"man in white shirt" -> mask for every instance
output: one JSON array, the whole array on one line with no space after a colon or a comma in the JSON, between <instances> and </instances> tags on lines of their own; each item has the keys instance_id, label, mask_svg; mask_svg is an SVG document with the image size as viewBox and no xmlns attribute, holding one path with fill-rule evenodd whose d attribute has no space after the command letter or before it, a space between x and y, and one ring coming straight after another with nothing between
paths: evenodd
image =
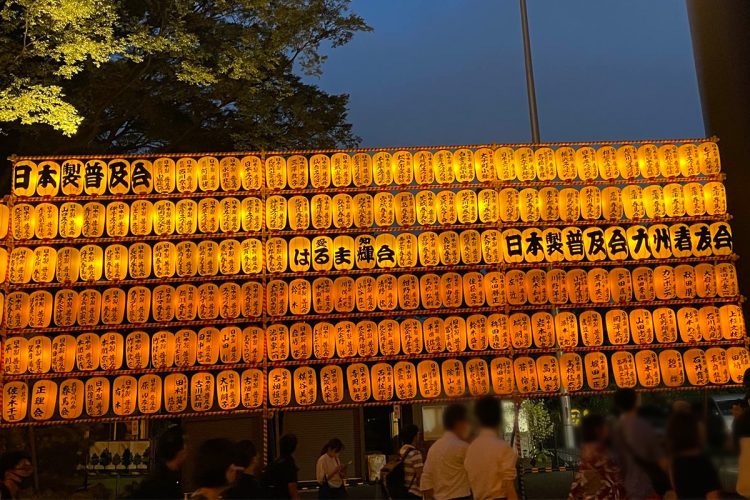
<instances>
[{"instance_id":1,"label":"man in white shirt","mask_svg":"<svg viewBox=\"0 0 750 500\"><path fill-rule=\"evenodd\" d=\"M487 500L504 498L514 500L518 499L515 487L516 467L517 456L514 450L499 436L499 427L501 423L501 410L499 401L493 397L487 396L477 401L475 405L475 413L480 425L480 430L476 438L472 441L467 450L464 462L473 496L475 500Z\"/></svg>"},{"instance_id":2,"label":"man in white shirt","mask_svg":"<svg viewBox=\"0 0 750 500\"><path fill-rule=\"evenodd\" d=\"M420 487L426 500L450 500L470 498L471 492L464 464L464 460L468 444L465 440L469 436L470 424L466 407L459 404L454 404L447 407L443 414L443 422L444 434L429 448L422 473Z\"/></svg>"}]
</instances>

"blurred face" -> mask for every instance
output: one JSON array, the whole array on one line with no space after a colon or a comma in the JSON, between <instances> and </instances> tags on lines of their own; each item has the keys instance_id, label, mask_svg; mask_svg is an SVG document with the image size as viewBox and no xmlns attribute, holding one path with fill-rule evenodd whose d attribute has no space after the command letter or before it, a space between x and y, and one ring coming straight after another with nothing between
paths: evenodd
<instances>
[{"instance_id":1,"label":"blurred face","mask_svg":"<svg viewBox=\"0 0 750 500\"><path fill-rule=\"evenodd\" d=\"M468 439L471 431L471 425L469 420L463 420L458 423L453 430L453 431L459 438L464 439Z\"/></svg>"},{"instance_id":2,"label":"blurred face","mask_svg":"<svg viewBox=\"0 0 750 500\"><path fill-rule=\"evenodd\" d=\"M7 481L11 481L19 485L23 485L25 487L30 479L33 472L33 468L31 462L27 459L22 459L14 468L6 471L4 478Z\"/></svg>"}]
</instances>

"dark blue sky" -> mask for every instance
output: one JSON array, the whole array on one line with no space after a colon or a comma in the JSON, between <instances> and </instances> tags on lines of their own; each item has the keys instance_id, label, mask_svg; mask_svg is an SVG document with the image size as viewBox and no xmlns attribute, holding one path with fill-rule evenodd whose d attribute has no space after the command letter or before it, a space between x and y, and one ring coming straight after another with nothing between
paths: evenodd
<instances>
[{"instance_id":1,"label":"dark blue sky","mask_svg":"<svg viewBox=\"0 0 750 500\"><path fill-rule=\"evenodd\" d=\"M353 0L351 7L373 27L375 32L357 35L349 45L331 51L318 84L327 91L350 94L350 119L364 146L415 145L530 141L517 0ZM528 0L542 141L627 139L700 136L704 134L685 0Z\"/></svg>"}]
</instances>

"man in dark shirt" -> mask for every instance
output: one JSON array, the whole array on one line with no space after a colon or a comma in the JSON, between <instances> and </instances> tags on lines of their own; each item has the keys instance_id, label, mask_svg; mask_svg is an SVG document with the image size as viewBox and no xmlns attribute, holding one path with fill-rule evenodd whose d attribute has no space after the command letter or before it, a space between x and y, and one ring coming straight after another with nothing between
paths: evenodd
<instances>
[{"instance_id":1,"label":"man in dark shirt","mask_svg":"<svg viewBox=\"0 0 750 500\"><path fill-rule=\"evenodd\" d=\"M237 448L235 462L236 466L243 468L242 474L238 477L233 486L223 493L223 498L230 499L256 499L263 498L261 492L260 485L255 475L257 470L258 460L257 451L255 445L250 440L244 440L237 443Z\"/></svg>"},{"instance_id":2,"label":"man in dark shirt","mask_svg":"<svg viewBox=\"0 0 750 500\"><path fill-rule=\"evenodd\" d=\"M293 455L297 445L297 437L293 434L286 434L281 437L279 442L280 452L280 457L269 464L264 472L263 477L264 496L268 498L273 498L298 500L299 498L297 479L298 470Z\"/></svg>"},{"instance_id":3,"label":"man in dark shirt","mask_svg":"<svg viewBox=\"0 0 750 500\"><path fill-rule=\"evenodd\" d=\"M135 499L183 499L184 495L180 483L180 471L187 455L182 428L175 426L168 429L159 438L156 451L156 463L151 475L140 483L133 493L130 498Z\"/></svg>"}]
</instances>

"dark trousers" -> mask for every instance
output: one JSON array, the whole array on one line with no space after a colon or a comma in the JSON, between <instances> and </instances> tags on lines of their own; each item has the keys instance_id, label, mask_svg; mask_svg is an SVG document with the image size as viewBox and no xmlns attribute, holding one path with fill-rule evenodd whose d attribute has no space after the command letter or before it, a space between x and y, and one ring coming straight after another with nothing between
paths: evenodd
<instances>
[{"instance_id":1,"label":"dark trousers","mask_svg":"<svg viewBox=\"0 0 750 500\"><path fill-rule=\"evenodd\" d=\"M325 485L319 488L319 492L318 499L343 499L348 497L345 485L343 485L337 488L332 487L329 485Z\"/></svg>"}]
</instances>

